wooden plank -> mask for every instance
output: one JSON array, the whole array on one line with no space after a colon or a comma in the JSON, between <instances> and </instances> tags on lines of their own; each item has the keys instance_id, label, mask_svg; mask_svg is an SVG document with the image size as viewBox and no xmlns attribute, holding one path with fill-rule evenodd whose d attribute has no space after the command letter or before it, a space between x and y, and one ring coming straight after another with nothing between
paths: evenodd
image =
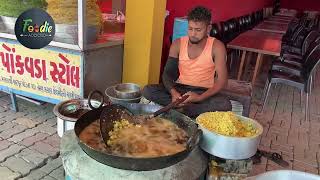
<instances>
[{"instance_id":1,"label":"wooden plank","mask_svg":"<svg viewBox=\"0 0 320 180\"><path fill-rule=\"evenodd\" d=\"M256 80L256 77L258 73L258 70L262 60L262 57L263 55L259 53L257 57L256 63L253 76L252 80L252 84L253 86Z\"/></svg>"},{"instance_id":2,"label":"wooden plank","mask_svg":"<svg viewBox=\"0 0 320 180\"><path fill-rule=\"evenodd\" d=\"M240 80L242 74L243 68L244 63L246 55L246 51L244 50L242 53L242 55L239 69L238 73L237 80Z\"/></svg>"},{"instance_id":3,"label":"wooden plank","mask_svg":"<svg viewBox=\"0 0 320 180\"><path fill-rule=\"evenodd\" d=\"M266 21L273 21L284 22L288 23L293 20L292 18L288 18L278 17L272 17L265 20Z\"/></svg>"},{"instance_id":4,"label":"wooden plank","mask_svg":"<svg viewBox=\"0 0 320 180\"><path fill-rule=\"evenodd\" d=\"M273 52L271 51L258 49L254 48L244 47L241 45L227 45L228 48L241 50L245 51L249 51L257 53L268 54L266 55L280 56L280 51L278 52ZM262 30L261 32L263 32Z\"/></svg>"},{"instance_id":5,"label":"wooden plank","mask_svg":"<svg viewBox=\"0 0 320 180\"><path fill-rule=\"evenodd\" d=\"M261 63L259 63L258 69L258 73L261 72L261 68L264 63L265 65L265 61L268 60L267 56L264 56L262 53L261 58Z\"/></svg>"},{"instance_id":6,"label":"wooden plank","mask_svg":"<svg viewBox=\"0 0 320 180\"><path fill-rule=\"evenodd\" d=\"M251 61L254 60L254 61L257 60L252 58L254 58L253 54L254 55L257 53L250 52L246 53L248 54L245 60L244 72L243 73L242 79L244 79L246 81L251 81L247 77L248 72L249 74L249 70L251 67Z\"/></svg>"},{"instance_id":7,"label":"wooden plank","mask_svg":"<svg viewBox=\"0 0 320 180\"><path fill-rule=\"evenodd\" d=\"M255 30L268 32L279 33L283 33L283 34L287 31L288 27L288 24L286 24L272 23L268 22L265 21L259 24L255 27L252 29Z\"/></svg>"},{"instance_id":8,"label":"wooden plank","mask_svg":"<svg viewBox=\"0 0 320 180\"><path fill-rule=\"evenodd\" d=\"M283 17L294 18L297 14L298 13L288 12L281 12L283 13L279 12L280 13L277 13L274 15Z\"/></svg>"},{"instance_id":9,"label":"wooden plank","mask_svg":"<svg viewBox=\"0 0 320 180\"><path fill-rule=\"evenodd\" d=\"M286 32L286 30L280 30L272 29L264 28L260 28L256 27L258 28L253 28L253 30L261 31L268 32L277 33L281 34L285 34Z\"/></svg>"},{"instance_id":10,"label":"wooden plank","mask_svg":"<svg viewBox=\"0 0 320 180\"><path fill-rule=\"evenodd\" d=\"M284 20L278 19L280 20L269 19L267 19L262 22L264 22L278 24L285 24L287 25L291 22L288 20Z\"/></svg>"}]
</instances>

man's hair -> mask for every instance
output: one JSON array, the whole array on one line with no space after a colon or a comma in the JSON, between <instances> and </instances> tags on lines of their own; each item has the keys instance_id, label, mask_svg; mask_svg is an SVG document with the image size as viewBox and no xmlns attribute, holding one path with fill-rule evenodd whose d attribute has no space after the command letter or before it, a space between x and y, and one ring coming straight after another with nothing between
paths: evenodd
<instances>
[{"instance_id":1,"label":"man's hair","mask_svg":"<svg viewBox=\"0 0 320 180\"><path fill-rule=\"evenodd\" d=\"M211 22L211 14L210 10L202 6L198 6L190 10L187 16L188 21L203 22L207 23L208 24L212 23Z\"/></svg>"}]
</instances>

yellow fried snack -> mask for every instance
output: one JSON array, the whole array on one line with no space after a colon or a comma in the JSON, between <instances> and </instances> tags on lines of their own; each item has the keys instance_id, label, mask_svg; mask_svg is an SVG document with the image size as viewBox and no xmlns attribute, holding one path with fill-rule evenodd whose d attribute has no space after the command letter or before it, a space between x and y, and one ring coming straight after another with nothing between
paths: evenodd
<instances>
[{"instance_id":1,"label":"yellow fried snack","mask_svg":"<svg viewBox=\"0 0 320 180\"><path fill-rule=\"evenodd\" d=\"M129 121L125 119L121 119L120 121L115 121L114 124L113 129L108 133L109 135L109 140L107 142L108 145L111 146L113 145L113 141L117 138L118 138L118 134L121 129L123 129L128 128L133 126L135 124L129 123Z\"/></svg>"},{"instance_id":2,"label":"yellow fried snack","mask_svg":"<svg viewBox=\"0 0 320 180\"><path fill-rule=\"evenodd\" d=\"M234 113L229 111L230 112L207 112L199 115L196 119L197 123L210 131L223 135L237 137L248 137L253 136L258 133L257 132L257 131L251 123L247 123L239 120L235 115Z\"/></svg>"},{"instance_id":3,"label":"yellow fried snack","mask_svg":"<svg viewBox=\"0 0 320 180\"><path fill-rule=\"evenodd\" d=\"M54 20L56 24L77 24L78 18L78 1L76 0L46 0L48 5L47 6L47 12L51 15ZM86 0L86 21L88 25L96 26L101 27L102 23L102 14L96 2L96 0Z\"/></svg>"}]
</instances>

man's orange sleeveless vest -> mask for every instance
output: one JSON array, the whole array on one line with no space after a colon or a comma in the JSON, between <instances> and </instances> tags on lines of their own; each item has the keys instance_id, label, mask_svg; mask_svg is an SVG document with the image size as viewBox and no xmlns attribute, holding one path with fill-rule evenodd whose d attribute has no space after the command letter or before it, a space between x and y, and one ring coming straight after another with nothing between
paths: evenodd
<instances>
[{"instance_id":1,"label":"man's orange sleeveless vest","mask_svg":"<svg viewBox=\"0 0 320 180\"><path fill-rule=\"evenodd\" d=\"M179 65L179 70L180 74L179 76L178 83L194 86L209 88L213 87L214 84L215 66L212 55L212 48L215 38L211 37L208 37L207 40L206 44L201 54L195 59L190 59L188 53L188 47L189 39L187 36L180 38L180 42Z\"/></svg>"}]
</instances>

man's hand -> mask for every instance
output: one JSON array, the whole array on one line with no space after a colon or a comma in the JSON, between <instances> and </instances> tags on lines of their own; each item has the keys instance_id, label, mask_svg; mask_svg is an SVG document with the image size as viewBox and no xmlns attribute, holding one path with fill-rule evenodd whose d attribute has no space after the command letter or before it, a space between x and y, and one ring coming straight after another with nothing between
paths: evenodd
<instances>
[{"instance_id":1,"label":"man's hand","mask_svg":"<svg viewBox=\"0 0 320 180\"><path fill-rule=\"evenodd\" d=\"M201 98L199 94L189 91L190 92L185 93L185 95L189 95L189 97L182 103L184 104L188 103L197 102L201 101Z\"/></svg>"},{"instance_id":2,"label":"man's hand","mask_svg":"<svg viewBox=\"0 0 320 180\"><path fill-rule=\"evenodd\" d=\"M177 99L181 97L181 94L177 91L175 89L171 89L170 93L171 93L172 98L172 102L176 101Z\"/></svg>"}]
</instances>

